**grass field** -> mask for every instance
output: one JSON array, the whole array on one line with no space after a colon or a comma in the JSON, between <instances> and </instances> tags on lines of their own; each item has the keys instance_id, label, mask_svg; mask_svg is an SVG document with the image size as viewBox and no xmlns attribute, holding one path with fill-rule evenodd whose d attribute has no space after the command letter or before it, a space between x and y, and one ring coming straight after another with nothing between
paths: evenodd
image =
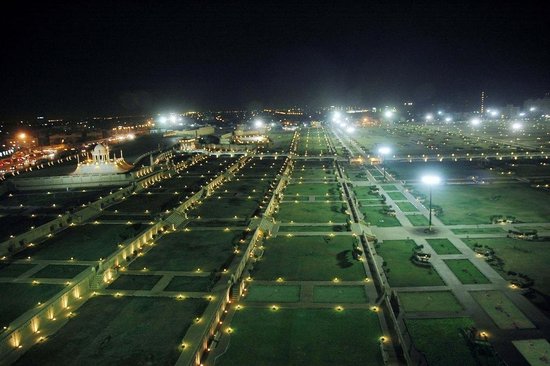
<instances>
[{"instance_id":1,"label":"grass field","mask_svg":"<svg viewBox=\"0 0 550 366\"><path fill-rule=\"evenodd\" d=\"M209 290L211 283L211 279L207 276L175 276L168 284L164 291L198 292L205 292Z\"/></svg>"},{"instance_id":2,"label":"grass field","mask_svg":"<svg viewBox=\"0 0 550 366\"><path fill-rule=\"evenodd\" d=\"M550 198L550 194L546 192L532 188L528 185L516 184L511 185L500 184L496 185L447 185L438 187L433 190L433 203L443 207L444 214L438 218L447 225L466 224L481 224L490 223L491 216L496 215L513 216L523 222L546 222L550 214L550 206L537 204L541 202L547 202ZM427 195L427 190L420 185L415 188Z\"/></svg>"},{"instance_id":3,"label":"grass field","mask_svg":"<svg viewBox=\"0 0 550 366\"><path fill-rule=\"evenodd\" d=\"M78 265L48 265L31 276L33 278L61 278L72 279L83 271L88 268L88 266Z\"/></svg>"},{"instance_id":4,"label":"grass field","mask_svg":"<svg viewBox=\"0 0 550 366\"><path fill-rule=\"evenodd\" d=\"M424 216L425 215L419 214L410 214L405 217L410 221L413 226L428 226L429 224L429 219Z\"/></svg>"},{"instance_id":5,"label":"grass field","mask_svg":"<svg viewBox=\"0 0 550 366\"><path fill-rule=\"evenodd\" d=\"M527 317L500 291L472 291L470 293L499 328L504 329L513 329L536 328Z\"/></svg>"},{"instance_id":6,"label":"grass field","mask_svg":"<svg viewBox=\"0 0 550 366\"><path fill-rule=\"evenodd\" d=\"M405 196L400 192L393 192L389 191L391 192L386 192L387 195L392 199L396 201L403 201L407 200Z\"/></svg>"},{"instance_id":7,"label":"grass field","mask_svg":"<svg viewBox=\"0 0 550 366\"><path fill-rule=\"evenodd\" d=\"M333 309L279 309L275 311L268 308L256 308L246 307L236 312L231 325L232 330L229 349L216 363L216 365L262 365L266 366L295 365L352 365L357 364L382 365L378 342L381 333L376 313L362 310L344 310L339 312ZM252 341L254 346L250 347Z\"/></svg>"},{"instance_id":8,"label":"grass field","mask_svg":"<svg viewBox=\"0 0 550 366\"><path fill-rule=\"evenodd\" d=\"M266 302L270 303L289 302L298 302L300 299L300 294L301 286L297 285L265 285L253 284L249 287L244 300L247 302Z\"/></svg>"},{"instance_id":9,"label":"grass field","mask_svg":"<svg viewBox=\"0 0 550 366\"><path fill-rule=\"evenodd\" d=\"M279 232L345 232L349 230L343 225L326 225L322 226L318 225L312 226L290 225L281 225L279 228Z\"/></svg>"},{"instance_id":10,"label":"grass field","mask_svg":"<svg viewBox=\"0 0 550 366\"><path fill-rule=\"evenodd\" d=\"M508 238L491 238L461 239L472 248L476 243L483 246L490 246L495 252L496 256L502 259L504 263L504 267L493 267L505 278L513 278L506 273L512 271L525 274L535 280L534 288L549 296L550 294L550 268L547 264L550 262L549 241L525 241Z\"/></svg>"},{"instance_id":11,"label":"grass field","mask_svg":"<svg viewBox=\"0 0 550 366\"><path fill-rule=\"evenodd\" d=\"M312 195L317 196L334 195L338 195L339 191L339 187L338 184L332 183L323 184L323 183L318 184L312 183L304 183L300 184L289 184L285 189L284 193L287 198L298 195L305 195L307 196Z\"/></svg>"},{"instance_id":12,"label":"grass field","mask_svg":"<svg viewBox=\"0 0 550 366\"><path fill-rule=\"evenodd\" d=\"M258 208L259 202L258 200L239 197L231 198L223 198L219 199L215 197L211 197L202 202L203 203L193 210L189 211L188 215L192 217L200 216L202 218L232 218L235 216L249 218L254 212Z\"/></svg>"},{"instance_id":13,"label":"grass field","mask_svg":"<svg viewBox=\"0 0 550 366\"><path fill-rule=\"evenodd\" d=\"M445 263L459 280L462 284L485 284L491 282L467 259L454 259L450 260L445 260Z\"/></svg>"},{"instance_id":14,"label":"grass field","mask_svg":"<svg viewBox=\"0 0 550 366\"><path fill-rule=\"evenodd\" d=\"M133 237L141 231L145 226L138 224L127 225L123 224L114 224L104 225L86 224L68 228L43 242L16 254L14 258L25 258L30 255L33 259L45 259L66 260L73 258L76 260L98 260L106 257L118 249L117 245L126 239Z\"/></svg>"},{"instance_id":15,"label":"grass field","mask_svg":"<svg viewBox=\"0 0 550 366\"><path fill-rule=\"evenodd\" d=\"M115 281L110 284L107 288L113 290L151 290L155 285L163 276L157 275L129 275L121 274Z\"/></svg>"},{"instance_id":16,"label":"grass field","mask_svg":"<svg viewBox=\"0 0 550 366\"><path fill-rule=\"evenodd\" d=\"M447 239L442 238L440 239L425 239L428 243L436 253L440 255L453 254L460 254L460 251Z\"/></svg>"},{"instance_id":17,"label":"grass field","mask_svg":"<svg viewBox=\"0 0 550 366\"><path fill-rule=\"evenodd\" d=\"M440 319L409 319L405 320L408 329L415 345L417 349L425 354L430 365L460 366L477 364L475 359L472 355L463 337L460 333L460 329L475 325L470 318L442 318Z\"/></svg>"},{"instance_id":18,"label":"grass field","mask_svg":"<svg viewBox=\"0 0 550 366\"><path fill-rule=\"evenodd\" d=\"M329 281L335 278L343 280L362 280L365 276L364 270L361 263L352 258L353 238L348 236L325 237L317 236L306 236L302 237L275 237L265 242L265 253L261 260L255 264L253 278L261 280L275 280L280 277L286 280L320 280Z\"/></svg>"},{"instance_id":19,"label":"grass field","mask_svg":"<svg viewBox=\"0 0 550 366\"><path fill-rule=\"evenodd\" d=\"M418 210L413 204L407 201L403 202L395 202L395 204L401 211L406 212L417 212Z\"/></svg>"},{"instance_id":20,"label":"grass field","mask_svg":"<svg viewBox=\"0 0 550 366\"><path fill-rule=\"evenodd\" d=\"M276 215L277 219L284 222L290 222L290 221L306 223L327 223L331 221L335 223L344 223L349 219L347 214L343 213L345 209L343 204L339 203L311 202L301 202L295 203L281 203L278 213Z\"/></svg>"},{"instance_id":21,"label":"grass field","mask_svg":"<svg viewBox=\"0 0 550 366\"><path fill-rule=\"evenodd\" d=\"M26 272L36 266L35 265L35 264L12 263L10 264L1 264L0 267L0 277L17 277Z\"/></svg>"},{"instance_id":22,"label":"grass field","mask_svg":"<svg viewBox=\"0 0 550 366\"><path fill-rule=\"evenodd\" d=\"M499 227L483 227L479 228L461 228L451 229L452 232L457 235L482 234L501 234L505 233L505 230Z\"/></svg>"},{"instance_id":23,"label":"grass field","mask_svg":"<svg viewBox=\"0 0 550 366\"><path fill-rule=\"evenodd\" d=\"M66 364L67 360L76 365L118 364L135 365L174 365L182 350L178 346L194 318L201 315L206 305L205 301L197 299L176 300L169 298L156 298L97 296L89 300L77 311L77 315L68 322L64 327L48 338L46 342L35 344L15 365L36 365L36 360L40 360L40 365L55 365Z\"/></svg>"},{"instance_id":24,"label":"grass field","mask_svg":"<svg viewBox=\"0 0 550 366\"><path fill-rule=\"evenodd\" d=\"M65 287L62 285L40 284L18 283L0 283L0 312L0 328L7 325L25 312L37 306L39 302L44 303L54 295L61 291Z\"/></svg>"},{"instance_id":25,"label":"grass field","mask_svg":"<svg viewBox=\"0 0 550 366\"><path fill-rule=\"evenodd\" d=\"M313 302L341 304L350 303L364 303L368 302L368 298L366 294L364 286L348 285L340 285L336 286L330 285L322 285L318 286L315 286L313 290Z\"/></svg>"},{"instance_id":26,"label":"grass field","mask_svg":"<svg viewBox=\"0 0 550 366\"><path fill-rule=\"evenodd\" d=\"M396 227L401 225L397 218L392 216L387 215L382 212L384 205L378 205L376 206L362 206L361 211L365 216L365 222L370 223L370 225L382 227Z\"/></svg>"},{"instance_id":27,"label":"grass field","mask_svg":"<svg viewBox=\"0 0 550 366\"><path fill-rule=\"evenodd\" d=\"M190 232L184 232L180 231L164 235L149 252L133 261L130 265L131 269L165 270L182 271L195 271L199 269L204 272L209 272L215 270L221 270L220 267L227 263L233 256L233 243L240 237L233 232L226 232L222 230L216 230L202 231L194 230Z\"/></svg>"},{"instance_id":28,"label":"grass field","mask_svg":"<svg viewBox=\"0 0 550 366\"><path fill-rule=\"evenodd\" d=\"M405 312L459 312L464 309L457 299L452 293L451 291L423 291L421 292L399 292L398 295L400 302Z\"/></svg>"},{"instance_id":29,"label":"grass field","mask_svg":"<svg viewBox=\"0 0 550 366\"><path fill-rule=\"evenodd\" d=\"M379 255L381 255L386 263L385 269L386 275L391 286L397 287L418 286L431 286L444 285L443 281L434 269L430 267L421 267L413 264L410 258L412 255L415 244L413 240L385 240L377 250Z\"/></svg>"}]
</instances>

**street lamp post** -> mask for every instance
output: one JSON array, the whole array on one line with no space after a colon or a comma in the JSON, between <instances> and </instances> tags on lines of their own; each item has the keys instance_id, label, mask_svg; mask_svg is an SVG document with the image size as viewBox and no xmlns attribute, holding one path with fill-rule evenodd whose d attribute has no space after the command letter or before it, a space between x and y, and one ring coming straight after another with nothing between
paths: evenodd
<instances>
[{"instance_id":1,"label":"street lamp post","mask_svg":"<svg viewBox=\"0 0 550 366\"><path fill-rule=\"evenodd\" d=\"M385 146L378 148L379 155L381 156L381 161L383 172L383 178L384 182L386 181L385 164L384 166L385 159L385 155L387 155L391 153L391 149L389 147Z\"/></svg>"},{"instance_id":2,"label":"street lamp post","mask_svg":"<svg viewBox=\"0 0 550 366\"><path fill-rule=\"evenodd\" d=\"M439 176L431 175L427 175L422 177L422 182L428 185L429 187L429 224L428 231L432 231L432 187L440 183L441 179Z\"/></svg>"}]
</instances>

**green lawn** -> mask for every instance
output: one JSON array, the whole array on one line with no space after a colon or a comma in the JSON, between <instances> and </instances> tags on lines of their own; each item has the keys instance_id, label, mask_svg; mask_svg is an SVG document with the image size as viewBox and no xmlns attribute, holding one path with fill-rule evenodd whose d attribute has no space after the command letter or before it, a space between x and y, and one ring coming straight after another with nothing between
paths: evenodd
<instances>
[{"instance_id":1,"label":"green lawn","mask_svg":"<svg viewBox=\"0 0 550 366\"><path fill-rule=\"evenodd\" d=\"M64 285L41 284L19 283L0 283L0 312L0 328L6 326L18 317L30 309L38 306L38 302L44 303L64 288Z\"/></svg>"},{"instance_id":2,"label":"green lawn","mask_svg":"<svg viewBox=\"0 0 550 366\"><path fill-rule=\"evenodd\" d=\"M361 210L365 216L364 221L374 226L385 227L392 227L401 226L401 225L396 217L385 214L382 210L384 206L382 205L377 205L375 206L362 206Z\"/></svg>"},{"instance_id":3,"label":"green lawn","mask_svg":"<svg viewBox=\"0 0 550 366\"><path fill-rule=\"evenodd\" d=\"M433 267L423 267L413 264L410 259L412 255L415 244L413 240L385 240L377 250L379 255L381 255L386 263L385 269L386 275L391 286L396 287L419 286L433 286L444 285L443 281Z\"/></svg>"},{"instance_id":4,"label":"green lawn","mask_svg":"<svg viewBox=\"0 0 550 366\"><path fill-rule=\"evenodd\" d=\"M329 225L321 226L317 225L313 226L289 225L280 225L279 228L279 233L284 232L345 232L349 230L343 225Z\"/></svg>"},{"instance_id":5,"label":"green lawn","mask_svg":"<svg viewBox=\"0 0 550 366\"><path fill-rule=\"evenodd\" d=\"M513 329L536 328L533 324L501 291L471 291L470 293L472 296L480 305L500 329Z\"/></svg>"},{"instance_id":6,"label":"green lawn","mask_svg":"<svg viewBox=\"0 0 550 366\"><path fill-rule=\"evenodd\" d=\"M75 277L83 271L88 268L88 266L78 265L48 265L42 269L31 276L31 277L36 278L62 278L71 279Z\"/></svg>"},{"instance_id":7,"label":"green lawn","mask_svg":"<svg viewBox=\"0 0 550 366\"><path fill-rule=\"evenodd\" d=\"M440 255L453 254L460 254L460 251L447 239L442 238L440 239L425 239L428 243L436 253Z\"/></svg>"},{"instance_id":8,"label":"green lawn","mask_svg":"<svg viewBox=\"0 0 550 366\"><path fill-rule=\"evenodd\" d=\"M413 226L428 226L429 224L429 219L424 216L425 215L419 214L412 214L410 215L406 215L407 219L410 221Z\"/></svg>"},{"instance_id":9,"label":"green lawn","mask_svg":"<svg viewBox=\"0 0 550 366\"><path fill-rule=\"evenodd\" d=\"M457 299L452 293L451 291L423 291L421 292L399 292L398 295L401 305L405 312L459 312L464 309Z\"/></svg>"},{"instance_id":10,"label":"green lawn","mask_svg":"<svg viewBox=\"0 0 550 366\"><path fill-rule=\"evenodd\" d=\"M427 360L430 365L461 366L468 365L477 365L476 361L459 330L475 325L470 318L465 317L463 318L420 319L409 319L405 320L407 327L415 345L418 350L425 354Z\"/></svg>"},{"instance_id":11,"label":"green lawn","mask_svg":"<svg viewBox=\"0 0 550 366\"><path fill-rule=\"evenodd\" d=\"M505 233L505 230L499 227L485 227L477 228L473 227L475 228L463 228L451 229L452 232L457 235L480 234L501 234Z\"/></svg>"},{"instance_id":12,"label":"green lawn","mask_svg":"<svg viewBox=\"0 0 550 366\"><path fill-rule=\"evenodd\" d=\"M187 213L191 217L195 217L199 216L202 218L232 218L235 216L247 218L251 217L260 204L260 201L255 199L249 199L246 197L222 198L218 199L217 196L213 196L205 200L204 200L202 204Z\"/></svg>"},{"instance_id":13,"label":"green lawn","mask_svg":"<svg viewBox=\"0 0 550 366\"><path fill-rule=\"evenodd\" d=\"M313 302L340 304L351 303L364 303L368 302L368 298L366 294L364 286L334 285L323 285L321 286L315 286L313 290Z\"/></svg>"},{"instance_id":14,"label":"green lawn","mask_svg":"<svg viewBox=\"0 0 550 366\"><path fill-rule=\"evenodd\" d=\"M244 300L248 302L267 302L271 303L286 302L296 302L300 301L300 294L301 286L297 285L271 285L255 284L253 283L248 289Z\"/></svg>"},{"instance_id":15,"label":"green lawn","mask_svg":"<svg viewBox=\"0 0 550 366\"><path fill-rule=\"evenodd\" d=\"M349 236L324 237L318 236L304 236L302 237L278 237L269 239L265 243L265 253L261 260L255 264L253 278L260 280L275 280L280 277L286 280L324 280L329 281L335 278L343 280L362 280L365 276L364 269L361 262L354 260L352 256L353 242L354 238Z\"/></svg>"},{"instance_id":16,"label":"green lawn","mask_svg":"<svg viewBox=\"0 0 550 366\"><path fill-rule=\"evenodd\" d=\"M382 184L381 187L387 192L393 191L397 191L399 190L395 185L391 184Z\"/></svg>"},{"instance_id":17,"label":"green lawn","mask_svg":"<svg viewBox=\"0 0 550 366\"><path fill-rule=\"evenodd\" d=\"M438 218L447 225L466 224L479 224L490 223L491 216L496 215L513 216L524 222L546 222L550 216L550 205L541 205L540 202L547 202L550 198L550 193L533 188L526 184L516 184L510 185L499 184L495 185L446 185L438 187L433 190L433 203L443 207L444 214ZM423 186L419 186L415 189L424 190Z\"/></svg>"},{"instance_id":18,"label":"green lawn","mask_svg":"<svg viewBox=\"0 0 550 366\"><path fill-rule=\"evenodd\" d=\"M386 192L387 195L392 199L396 201L404 201L408 199L400 192Z\"/></svg>"},{"instance_id":19,"label":"green lawn","mask_svg":"<svg viewBox=\"0 0 550 366\"><path fill-rule=\"evenodd\" d=\"M201 231L197 230L193 230L189 232L180 231L167 234L157 241L155 246L143 256L139 257L130 264L130 269L166 270L179 271L194 271L198 269L204 272L209 272L215 270L222 270L222 266L228 265L233 255L233 244L239 239L240 235L230 231L216 230Z\"/></svg>"},{"instance_id":20,"label":"green lawn","mask_svg":"<svg viewBox=\"0 0 550 366\"><path fill-rule=\"evenodd\" d=\"M347 214L344 213L345 207L343 204L339 203L311 202L299 202L297 203L291 202L289 203L281 203L278 213L276 215L277 219L284 222L289 222L291 221L305 223L327 223L331 221L335 223L342 223L347 222L349 218Z\"/></svg>"},{"instance_id":21,"label":"green lawn","mask_svg":"<svg viewBox=\"0 0 550 366\"><path fill-rule=\"evenodd\" d=\"M212 281L208 276L175 276L169 283L163 291L169 291L192 292L206 292L210 290L211 285Z\"/></svg>"},{"instance_id":22,"label":"green lawn","mask_svg":"<svg viewBox=\"0 0 550 366\"><path fill-rule=\"evenodd\" d=\"M418 210L413 204L407 201L403 202L395 202L395 203L400 210L404 212L417 212Z\"/></svg>"},{"instance_id":23,"label":"green lawn","mask_svg":"<svg viewBox=\"0 0 550 366\"><path fill-rule=\"evenodd\" d=\"M163 276L157 275L131 275L121 274L115 281L110 284L107 288L111 290L151 290L155 285Z\"/></svg>"},{"instance_id":24,"label":"green lawn","mask_svg":"<svg viewBox=\"0 0 550 366\"><path fill-rule=\"evenodd\" d=\"M312 195L317 196L325 196L326 194L333 195L338 195L339 191L339 187L338 184L332 183L328 183L326 184L322 183L318 184L312 183L298 183L296 184L289 184L285 189L284 194L287 199L297 195L303 195L308 196Z\"/></svg>"},{"instance_id":25,"label":"green lawn","mask_svg":"<svg viewBox=\"0 0 550 366\"><path fill-rule=\"evenodd\" d=\"M192 326L194 318L201 315L206 305L205 300L197 299L176 300L172 298L161 298L97 296L90 299L77 311L77 315L44 342L35 344L15 365L35 365L38 359L41 365L57 365L70 363L77 365L95 365L100 364L123 365L175 365L181 351L179 345L188 328Z\"/></svg>"},{"instance_id":26,"label":"green lawn","mask_svg":"<svg viewBox=\"0 0 550 366\"><path fill-rule=\"evenodd\" d=\"M0 264L0 277L17 277L24 273L33 268L37 264L25 264L15 263L11 263L9 264Z\"/></svg>"},{"instance_id":27,"label":"green lawn","mask_svg":"<svg viewBox=\"0 0 550 366\"><path fill-rule=\"evenodd\" d=\"M15 258L25 258L30 255L33 259L45 259L66 260L70 259L91 261L106 257L118 250L118 244L129 238L133 237L146 227L141 224L134 224L130 225L122 224L110 224L106 225L86 224L68 228L45 241L16 254Z\"/></svg>"},{"instance_id":28,"label":"green lawn","mask_svg":"<svg viewBox=\"0 0 550 366\"><path fill-rule=\"evenodd\" d=\"M381 334L377 314L369 311L345 309L341 311L330 309L279 309L275 311L268 308L257 308L245 307L236 313L230 326L232 330L229 348L226 353L217 360L216 365L262 365L266 366L295 365L353 365L357 364L374 365L383 365L378 343Z\"/></svg>"},{"instance_id":29,"label":"green lawn","mask_svg":"<svg viewBox=\"0 0 550 366\"><path fill-rule=\"evenodd\" d=\"M497 257L503 260L504 264L502 268L497 266L493 267L505 278L516 278L507 274L508 271L512 271L525 274L535 280L534 288L549 296L550 294L550 268L547 263L550 263L550 252L548 249L550 245L550 241L525 241L508 238L504 238L461 239L468 245L473 248L476 243L483 246L488 246L494 250Z\"/></svg>"},{"instance_id":30,"label":"green lawn","mask_svg":"<svg viewBox=\"0 0 550 366\"><path fill-rule=\"evenodd\" d=\"M445 263L459 280L462 284L485 284L491 282L467 259L454 259L450 260L445 260Z\"/></svg>"}]
</instances>

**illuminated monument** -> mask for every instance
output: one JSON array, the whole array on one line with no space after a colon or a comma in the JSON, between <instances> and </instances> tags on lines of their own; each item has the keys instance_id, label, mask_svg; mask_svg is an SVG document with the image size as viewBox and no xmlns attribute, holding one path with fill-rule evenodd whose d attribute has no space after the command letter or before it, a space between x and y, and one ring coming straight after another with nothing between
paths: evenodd
<instances>
[{"instance_id":1,"label":"illuminated monument","mask_svg":"<svg viewBox=\"0 0 550 366\"><path fill-rule=\"evenodd\" d=\"M119 159L114 154L112 159L110 156L109 148L101 143L98 143L91 152L91 160L90 158L83 162L79 162L76 169L72 174L75 175L104 174L116 174L125 173L132 169L133 165L129 164L124 160L121 151Z\"/></svg>"}]
</instances>

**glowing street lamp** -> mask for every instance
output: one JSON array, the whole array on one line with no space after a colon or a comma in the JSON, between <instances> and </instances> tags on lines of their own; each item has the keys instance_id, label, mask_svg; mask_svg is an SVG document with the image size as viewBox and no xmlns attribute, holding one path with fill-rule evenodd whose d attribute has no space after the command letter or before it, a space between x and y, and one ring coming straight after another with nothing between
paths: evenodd
<instances>
[{"instance_id":1,"label":"glowing street lamp","mask_svg":"<svg viewBox=\"0 0 550 366\"><path fill-rule=\"evenodd\" d=\"M392 118L393 116L393 112L390 110L386 110L384 113L384 117L388 119Z\"/></svg>"},{"instance_id":2,"label":"glowing street lamp","mask_svg":"<svg viewBox=\"0 0 550 366\"><path fill-rule=\"evenodd\" d=\"M264 122L261 120L259 119L254 121L254 125L256 128L260 128L264 126Z\"/></svg>"},{"instance_id":3,"label":"glowing street lamp","mask_svg":"<svg viewBox=\"0 0 550 366\"><path fill-rule=\"evenodd\" d=\"M426 121L430 121L433 120L433 114L429 113L425 116Z\"/></svg>"},{"instance_id":4,"label":"glowing street lamp","mask_svg":"<svg viewBox=\"0 0 550 366\"><path fill-rule=\"evenodd\" d=\"M516 122L512 124L512 129L516 131L521 129L523 126L520 122Z\"/></svg>"},{"instance_id":5,"label":"glowing street lamp","mask_svg":"<svg viewBox=\"0 0 550 366\"><path fill-rule=\"evenodd\" d=\"M384 162L385 161L384 156L388 155L391 153L391 149L390 148L386 146L383 146L378 149L378 152L381 158L382 167L383 171L383 180L386 181L385 167Z\"/></svg>"},{"instance_id":6,"label":"glowing street lamp","mask_svg":"<svg viewBox=\"0 0 550 366\"><path fill-rule=\"evenodd\" d=\"M437 185L441 182L441 178L439 176L431 175L427 175L422 177L422 182L427 185L429 186L429 226L428 231L432 231L432 186Z\"/></svg>"},{"instance_id":7,"label":"glowing street lamp","mask_svg":"<svg viewBox=\"0 0 550 366\"><path fill-rule=\"evenodd\" d=\"M481 124L481 120L478 118L474 118L470 120L470 122L473 126L477 126Z\"/></svg>"}]
</instances>

